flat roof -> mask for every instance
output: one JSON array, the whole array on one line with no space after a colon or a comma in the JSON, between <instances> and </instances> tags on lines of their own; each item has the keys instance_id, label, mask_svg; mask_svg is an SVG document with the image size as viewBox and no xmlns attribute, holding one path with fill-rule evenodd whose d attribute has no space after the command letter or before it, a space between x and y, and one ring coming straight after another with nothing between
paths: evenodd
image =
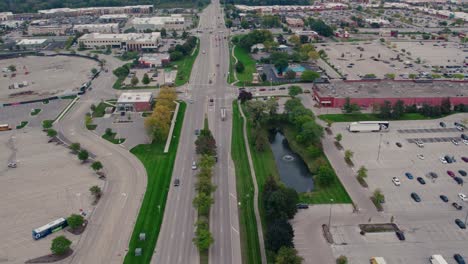
<instances>
[{"instance_id":1,"label":"flat roof","mask_svg":"<svg viewBox=\"0 0 468 264\"><path fill-rule=\"evenodd\" d=\"M114 39L138 41L157 41L160 37L160 32L153 32L151 33L124 33L120 34L100 33L93 33L85 34L79 39L90 40L96 39L98 40L100 39L105 40Z\"/></svg>"},{"instance_id":2,"label":"flat roof","mask_svg":"<svg viewBox=\"0 0 468 264\"><path fill-rule=\"evenodd\" d=\"M21 45L37 45L45 43L48 40L46 39L23 39L21 40L16 44Z\"/></svg>"},{"instance_id":3,"label":"flat roof","mask_svg":"<svg viewBox=\"0 0 468 264\"><path fill-rule=\"evenodd\" d=\"M154 17L136 17L132 20L132 24L138 25L145 24L161 25L167 22L179 22L184 23L185 20L184 17L178 16L156 16Z\"/></svg>"},{"instance_id":4,"label":"flat roof","mask_svg":"<svg viewBox=\"0 0 468 264\"><path fill-rule=\"evenodd\" d=\"M126 92L121 94L117 102L118 103L128 103L143 102L147 102L151 101L152 97L152 93L150 92Z\"/></svg>"},{"instance_id":5,"label":"flat roof","mask_svg":"<svg viewBox=\"0 0 468 264\"><path fill-rule=\"evenodd\" d=\"M344 98L348 97L353 98L380 98L429 97L460 97L458 96L468 97L468 83L462 82L436 81L429 83L420 83L409 81L371 81L355 82L335 81L327 84L316 84L315 89L321 97L325 97Z\"/></svg>"},{"instance_id":6,"label":"flat roof","mask_svg":"<svg viewBox=\"0 0 468 264\"><path fill-rule=\"evenodd\" d=\"M120 25L117 23L108 23L104 24L80 24L74 25L73 29L74 28L76 29L79 28L98 28L108 28L117 27Z\"/></svg>"}]
</instances>

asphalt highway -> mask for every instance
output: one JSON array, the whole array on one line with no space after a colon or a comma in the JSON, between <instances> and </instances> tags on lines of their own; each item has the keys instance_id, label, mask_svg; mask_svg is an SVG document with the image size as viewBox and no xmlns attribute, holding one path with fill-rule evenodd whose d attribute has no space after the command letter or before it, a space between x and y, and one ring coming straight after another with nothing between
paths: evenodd
<instances>
[{"instance_id":1,"label":"asphalt highway","mask_svg":"<svg viewBox=\"0 0 468 264\"><path fill-rule=\"evenodd\" d=\"M231 120L229 116L234 91L226 83L226 77L229 70L229 63L228 32L224 25L224 17L218 0L214 0L200 15L199 27L200 51L194 65L189 83L186 87L185 97L192 99L193 103L188 104L187 108L173 174L172 180L179 179L181 185L177 187L171 186L166 204L164 217L155 252L152 259L152 263L182 264L199 262L199 253L193 242L197 214L191 203L195 195L196 170L192 170L191 165L197 159L194 143L196 139L194 131L203 127L204 117L208 117L209 125L217 142L218 162L214 169L213 183L218 187L213 195L215 201L210 214L210 228L215 241L210 250L210 263L241 263L241 259L236 186L233 164L230 155L231 131ZM228 111L228 117L225 121L221 120L220 112L222 107L226 107ZM210 105L209 100L213 99L214 103Z\"/></svg>"}]
</instances>

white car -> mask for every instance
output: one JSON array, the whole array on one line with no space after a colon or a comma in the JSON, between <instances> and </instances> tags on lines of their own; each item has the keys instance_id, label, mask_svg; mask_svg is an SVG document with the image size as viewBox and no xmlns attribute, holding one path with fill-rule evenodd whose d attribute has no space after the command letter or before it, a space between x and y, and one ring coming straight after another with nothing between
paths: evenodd
<instances>
[{"instance_id":1,"label":"white car","mask_svg":"<svg viewBox=\"0 0 468 264\"><path fill-rule=\"evenodd\" d=\"M195 161L193 161L192 166L192 170L196 170L197 169L197 165Z\"/></svg>"},{"instance_id":2,"label":"white car","mask_svg":"<svg viewBox=\"0 0 468 264\"><path fill-rule=\"evenodd\" d=\"M456 130L457 129L460 131L464 131L464 128L460 126L456 126Z\"/></svg>"},{"instance_id":3,"label":"white car","mask_svg":"<svg viewBox=\"0 0 468 264\"><path fill-rule=\"evenodd\" d=\"M417 156L419 159L424 160L425 158L423 154L418 154Z\"/></svg>"},{"instance_id":4,"label":"white car","mask_svg":"<svg viewBox=\"0 0 468 264\"><path fill-rule=\"evenodd\" d=\"M392 178L392 182L393 182L395 186L400 186L401 184L400 180L396 177L394 177Z\"/></svg>"},{"instance_id":5,"label":"white car","mask_svg":"<svg viewBox=\"0 0 468 264\"><path fill-rule=\"evenodd\" d=\"M440 161L444 164L447 164L447 160L443 157L440 157Z\"/></svg>"},{"instance_id":6,"label":"white car","mask_svg":"<svg viewBox=\"0 0 468 264\"><path fill-rule=\"evenodd\" d=\"M468 140L463 139L462 142L466 145L468 145Z\"/></svg>"},{"instance_id":7,"label":"white car","mask_svg":"<svg viewBox=\"0 0 468 264\"><path fill-rule=\"evenodd\" d=\"M459 193L458 195L460 199L464 201L468 201L468 197L464 194L463 193Z\"/></svg>"},{"instance_id":8,"label":"white car","mask_svg":"<svg viewBox=\"0 0 468 264\"><path fill-rule=\"evenodd\" d=\"M450 141L455 145L459 145L459 142L457 140L453 139Z\"/></svg>"},{"instance_id":9,"label":"white car","mask_svg":"<svg viewBox=\"0 0 468 264\"><path fill-rule=\"evenodd\" d=\"M423 148L424 146L423 142L418 140L419 141L415 141L415 143L418 147Z\"/></svg>"}]
</instances>

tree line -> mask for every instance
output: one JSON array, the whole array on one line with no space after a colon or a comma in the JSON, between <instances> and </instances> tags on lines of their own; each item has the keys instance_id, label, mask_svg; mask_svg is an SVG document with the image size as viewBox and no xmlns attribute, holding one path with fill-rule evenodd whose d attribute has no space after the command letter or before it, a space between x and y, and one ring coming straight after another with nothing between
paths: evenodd
<instances>
[{"instance_id":1,"label":"tree line","mask_svg":"<svg viewBox=\"0 0 468 264\"><path fill-rule=\"evenodd\" d=\"M213 171L212 170L216 162L216 142L211 132L208 128L206 119L205 122L205 127L200 132L195 142L196 148L196 152L199 156L198 163L199 171L197 175L197 180L195 187L198 193L196 197L193 200L193 205L198 211L198 220L195 225L196 229L194 238L193 239L194 244L196 245L200 252L206 252L214 242L212 235L209 229L209 219L210 209L214 201L212 194L216 189L216 187L212 182Z\"/></svg>"},{"instance_id":2,"label":"tree line","mask_svg":"<svg viewBox=\"0 0 468 264\"><path fill-rule=\"evenodd\" d=\"M220 2L230 4L256 5L306 5L310 4L310 0L225 0Z\"/></svg>"},{"instance_id":3,"label":"tree line","mask_svg":"<svg viewBox=\"0 0 468 264\"><path fill-rule=\"evenodd\" d=\"M145 127L149 135L155 143L163 143L167 138L170 129L172 114L176 106L175 101L178 97L174 88L163 87L160 90L158 95L155 100L156 102L154 109L150 116L146 117L145 122Z\"/></svg>"},{"instance_id":4,"label":"tree line","mask_svg":"<svg viewBox=\"0 0 468 264\"><path fill-rule=\"evenodd\" d=\"M177 61L181 59L186 56L189 56L197 45L197 38L193 36L191 36L186 39L185 43L181 45L177 44L176 46L169 49L169 53L171 61Z\"/></svg>"}]
</instances>

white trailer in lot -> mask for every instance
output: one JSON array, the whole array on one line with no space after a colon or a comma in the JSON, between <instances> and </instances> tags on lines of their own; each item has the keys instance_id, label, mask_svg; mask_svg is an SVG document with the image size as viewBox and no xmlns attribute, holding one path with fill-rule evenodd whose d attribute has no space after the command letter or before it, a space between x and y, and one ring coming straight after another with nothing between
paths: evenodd
<instances>
[{"instance_id":1,"label":"white trailer in lot","mask_svg":"<svg viewBox=\"0 0 468 264\"><path fill-rule=\"evenodd\" d=\"M351 132L378 132L381 130L381 126L378 124L364 124L357 122L353 122L348 125L348 130Z\"/></svg>"},{"instance_id":2,"label":"white trailer in lot","mask_svg":"<svg viewBox=\"0 0 468 264\"><path fill-rule=\"evenodd\" d=\"M431 263L432 264L448 264L446 260L441 256L443 255L432 255L430 259Z\"/></svg>"}]
</instances>

